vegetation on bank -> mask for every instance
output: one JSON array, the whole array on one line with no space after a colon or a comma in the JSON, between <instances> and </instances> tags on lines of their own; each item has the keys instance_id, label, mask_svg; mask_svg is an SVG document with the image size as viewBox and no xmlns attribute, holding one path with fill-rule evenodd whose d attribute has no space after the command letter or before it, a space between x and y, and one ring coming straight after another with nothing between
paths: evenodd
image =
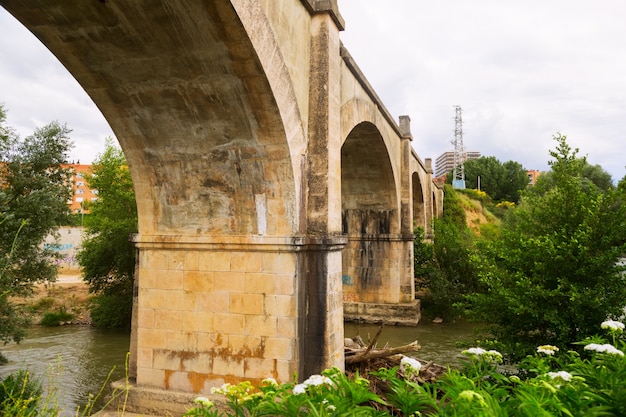
<instances>
[{"instance_id":1,"label":"vegetation on bank","mask_svg":"<svg viewBox=\"0 0 626 417\"><path fill-rule=\"evenodd\" d=\"M537 344L546 343L570 347L572 343L594 334L596 323L609 318L616 319L622 316L626 297L625 266L619 260L626 252L626 177L616 186L608 186L596 169L587 169L588 162L568 145L565 136L556 135L556 149L551 152L551 172L539 178L537 185L523 190L519 204L503 209L501 224L482 227L478 236L470 231L465 216L466 210L458 191L446 186L443 217L434 221L434 242L424 242L419 239L415 243L416 284L425 290L423 305L426 317L436 315L452 320L462 316L487 325L493 337L488 342L506 352L509 359L516 361L531 352Z\"/></svg>"},{"instance_id":2,"label":"vegetation on bank","mask_svg":"<svg viewBox=\"0 0 626 417\"><path fill-rule=\"evenodd\" d=\"M5 343L12 341L18 342L24 337L29 315L12 302L12 297L22 297L31 294L35 283L55 279L57 271L55 263L57 253L42 245L45 238L56 230L58 226L67 222L69 212L66 202L71 197L70 172L62 166L67 162L72 143L69 137L71 130L55 121L37 130L30 136L21 139L6 123L5 108L0 104L0 180L2 184L0 188L0 279L0 340Z\"/></svg>"},{"instance_id":3,"label":"vegetation on bank","mask_svg":"<svg viewBox=\"0 0 626 417\"><path fill-rule=\"evenodd\" d=\"M622 337L624 325L620 322L608 321L601 324L608 334L592 337L580 343L580 352L551 345L539 345L533 354L521 361L514 373L505 371L501 366L502 356L498 351L475 347L462 352L467 357L461 369L452 369L433 382L420 382L419 372L422 364L411 358L402 361L401 366L390 369L381 369L373 374L377 384L358 375L350 379L340 370L332 369L310 377L301 383L278 384L272 379L266 379L261 387L253 387L248 381L237 385L226 384L213 392L225 397L219 408L206 397L197 397L195 406L187 413L186 417L254 416L495 416L626 416L626 361L624 354L626 343ZM383 388L374 391L373 385Z\"/></svg>"},{"instance_id":4,"label":"vegetation on bank","mask_svg":"<svg viewBox=\"0 0 626 417\"><path fill-rule=\"evenodd\" d=\"M98 200L87 204L90 214L85 220L86 234L78 259L84 280L89 284L90 290L94 295L89 307L92 321L96 326L104 328L125 327L130 328L131 319L133 286L135 267L135 249L130 239L130 235L138 231L138 216L132 179L122 151L109 139L106 144L104 152L97 157L93 164L93 176L86 178L90 187L98 190Z\"/></svg>"}]
</instances>

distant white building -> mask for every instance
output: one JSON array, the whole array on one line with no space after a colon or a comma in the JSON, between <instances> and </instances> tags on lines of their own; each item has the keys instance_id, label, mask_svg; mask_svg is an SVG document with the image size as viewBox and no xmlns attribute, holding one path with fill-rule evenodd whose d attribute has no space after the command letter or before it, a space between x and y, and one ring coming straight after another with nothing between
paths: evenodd
<instances>
[{"instance_id":1,"label":"distant white building","mask_svg":"<svg viewBox=\"0 0 626 417\"><path fill-rule=\"evenodd\" d=\"M447 173L453 170L454 166L454 151L443 152L436 160L435 167L435 177L441 177ZM481 157L481 153L474 151L466 151L464 154L464 160L476 159Z\"/></svg>"}]
</instances>

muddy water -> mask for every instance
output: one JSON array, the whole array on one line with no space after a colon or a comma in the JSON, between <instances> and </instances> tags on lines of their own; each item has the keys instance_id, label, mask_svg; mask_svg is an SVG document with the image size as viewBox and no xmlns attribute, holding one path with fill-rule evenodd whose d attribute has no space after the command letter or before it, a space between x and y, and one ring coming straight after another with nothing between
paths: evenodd
<instances>
[{"instance_id":1,"label":"muddy water","mask_svg":"<svg viewBox=\"0 0 626 417\"><path fill-rule=\"evenodd\" d=\"M73 416L77 406L84 407L90 394L96 394L106 382L108 373L113 371L110 379L114 381L124 377L126 356L129 346L129 332L110 331L97 329L87 326L73 326L51 327L35 326L29 330L28 337L18 345L10 344L0 347L0 351L9 361L8 365L0 366L0 376L2 377L21 369L26 369L41 379L46 389L56 390L59 404L66 414Z\"/></svg>"},{"instance_id":2,"label":"muddy water","mask_svg":"<svg viewBox=\"0 0 626 417\"><path fill-rule=\"evenodd\" d=\"M85 407L89 394L96 394L106 383L108 373L113 370L110 380L115 381L124 378L126 354L129 346L129 335L124 332L101 330L86 326L43 327L37 326L31 329L27 338L18 345L12 344L0 347L0 352L10 360L9 364L0 367L0 376L3 377L20 369L28 369L44 381L44 385L56 390L59 403L68 416L73 416L77 406ZM456 344L460 341L472 339L472 326L465 323L435 325L424 322L415 327L399 327L385 326L377 346L382 347L387 343L391 346L399 346L418 340L422 348L415 356L421 359L434 361L442 365L458 363L460 349ZM375 335L379 326L373 325L346 323L345 328L346 337L352 337L359 333L364 340Z\"/></svg>"},{"instance_id":3,"label":"muddy water","mask_svg":"<svg viewBox=\"0 0 626 417\"><path fill-rule=\"evenodd\" d=\"M391 347L395 347L405 345L417 340L421 348L418 352L407 354L425 360L444 365L458 366L461 356L460 352L466 348L458 346L461 343L476 340L477 336L474 332L474 325L464 322L459 322L451 324L433 324L422 320L416 327L391 326L384 326L377 343L377 347L383 347L387 344ZM346 337L353 337L359 334L365 342L374 338L378 330L379 325L367 324L346 323L344 332Z\"/></svg>"}]
</instances>

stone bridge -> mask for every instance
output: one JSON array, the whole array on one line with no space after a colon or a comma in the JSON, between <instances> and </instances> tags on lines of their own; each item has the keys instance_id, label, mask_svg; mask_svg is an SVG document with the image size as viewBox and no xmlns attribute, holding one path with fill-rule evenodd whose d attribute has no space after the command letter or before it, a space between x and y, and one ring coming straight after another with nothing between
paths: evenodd
<instances>
[{"instance_id":1,"label":"stone bridge","mask_svg":"<svg viewBox=\"0 0 626 417\"><path fill-rule=\"evenodd\" d=\"M433 184L430 159L421 160L411 146L410 118L402 115L396 123L339 40L344 24L335 0L122 0L0 0L1 4L49 48L89 94L114 131L127 158L135 186L139 216L139 232L134 238L138 252L130 371L137 388L202 393L225 382L258 381L269 376L287 382L296 373L302 378L331 366L343 367L344 303L347 317L365 314L383 320L417 322L419 310L414 298L412 241L414 224L430 230L432 217L442 210L442 191Z\"/></svg>"}]
</instances>

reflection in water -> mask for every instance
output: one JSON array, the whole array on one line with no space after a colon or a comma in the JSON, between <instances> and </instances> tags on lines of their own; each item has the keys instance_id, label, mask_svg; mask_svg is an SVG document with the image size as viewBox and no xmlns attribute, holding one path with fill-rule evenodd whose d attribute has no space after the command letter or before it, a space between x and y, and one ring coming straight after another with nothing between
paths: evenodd
<instances>
[{"instance_id":1,"label":"reflection in water","mask_svg":"<svg viewBox=\"0 0 626 417\"><path fill-rule=\"evenodd\" d=\"M75 410L77 406L83 407L87 401L89 394L97 394L105 382L108 374L114 368L111 378L112 382L125 376L125 362L129 344L129 336L127 332L96 329L88 326L74 326L52 327L35 326L29 330L28 336L19 345L11 344L1 347L0 351L10 361L6 366L0 366L0 375L3 379L7 375L20 369L27 369L42 380L46 389L57 389L60 408L67 411Z\"/></svg>"},{"instance_id":2,"label":"reflection in water","mask_svg":"<svg viewBox=\"0 0 626 417\"><path fill-rule=\"evenodd\" d=\"M462 356L460 352L465 349L457 344L461 342L470 342L478 338L474 331L475 325L465 322L460 322L449 324L434 324L423 321L415 327L393 326L384 326L377 343L378 348L383 347L387 344L391 347L396 347L408 344L417 340L421 346L420 351L406 355L413 356L445 366L449 365L453 366L458 365ZM345 337L353 337L359 334L366 343L376 335L379 326L374 324L367 324L345 323Z\"/></svg>"}]
</instances>

